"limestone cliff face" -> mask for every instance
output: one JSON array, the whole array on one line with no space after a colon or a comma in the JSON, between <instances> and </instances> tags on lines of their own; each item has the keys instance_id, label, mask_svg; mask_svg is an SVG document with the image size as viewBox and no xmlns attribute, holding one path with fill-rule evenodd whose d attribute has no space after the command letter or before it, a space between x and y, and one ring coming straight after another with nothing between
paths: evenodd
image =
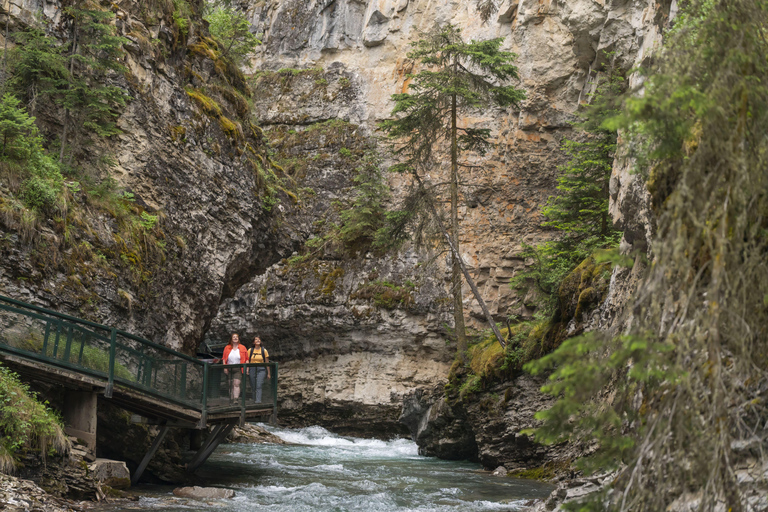
<instances>
[{"instance_id":1,"label":"limestone cliff face","mask_svg":"<svg viewBox=\"0 0 768 512\"><path fill-rule=\"evenodd\" d=\"M436 23L455 23L467 39L504 38L504 48L517 53L522 85L528 96L521 109L478 111L460 121L466 126L487 127L496 138L497 148L484 157L470 154L470 162L482 166L468 173L460 210L463 252L493 313L501 318L509 314L530 315L525 299L514 295L506 283L526 263L517 257L523 243L533 243L551 236L539 227L539 209L553 191L557 166L562 163L559 142L571 133L570 123L580 102L587 101L599 69L610 59L625 71L647 58L660 45L660 28L666 21L670 7L654 1L607 1L505 0L487 23L483 23L473 2L459 3L397 0L297 2L290 0L273 0L254 4L248 9L255 31L263 34L264 43L252 64L254 69L293 67L314 67L344 69L356 86L354 97L343 107L314 113L314 118L337 116L375 131L376 122L388 117L392 104L389 97L406 87L405 74L413 70L413 63L406 56L410 44ZM628 244L639 237L649 219L635 216L644 208L643 192L627 169L618 165L611 190L616 221L628 228ZM304 124L308 113L305 108L282 108L282 115L274 115L285 96L277 96L262 123ZM482 326L481 313L467 292L466 307L475 326Z\"/></svg>"},{"instance_id":2,"label":"limestone cliff face","mask_svg":"<svg viewBox=\"0 0 768 512\"><path fill-rule=\"evenodd\" d=\"M504 38L504 49L515 51L527 100L518 108L475 111L460 120L464 126L490 128L497 144L487 155L467 155L475 168L465 176L460 211L462 254L493 314L500 320L511 314L528 317L533 313L530 297L517 297L507 284L528 263L519 256L523 244L547 240L552 234L540 228L539 209L554 189L562 139L569 136L577 105L587 99L595 77L607 57L626 70L647 58L657 46L670 5L650 0L504 0L487 23L482 21L473 2L435 2L427 0L272 0L241 3L264 42L250 65L254 73L251 113L263 130L239 127L264 160L274 151L296 182L297 193L278 192L280 205L267 204L259 178L248 166L225 122L205 113L189 92L222 80L221 67L200 44L204 30L194 23L182 38L170 12L148 17L142 1L103 2L116 13L116 30L130 41L124 61L129 72L109 77L132 97L117 121L122 133L87 150L110 155L112 177L147 211L161 214L165 249L153 268L139 268L115 238L116 222L106 213L93 214L71 244L55 221L39 227L48 256L32 247L20 226L2 223L0 293L93 318L191 352L201 340L222 341L234 330L247 337L260 333L281 366L281 419L295 424L317 422L343 430L385 435L404 432L398 421L403 397L415 389L441 389L455 348L444 341L451 324L444 257L410 248L395 256L327 254L307 264L288 257L335 216L334 200L348 196L356 167L376 134L376 124L392 109L391 94L403 91L414 65L406 56L410 43L436 23L456 23L468 39ZM448 447L453 432L487 464L519 459L520 454L482 456L492 437L475 427L485 419L480 412L443 410L439 393L413 407L422 412L413 433ZM618 164L611 188L615 218L627 231L625 246L638 248L651 234L648 219L636 214L647 207L641 182ZM40 9L53 38L67 39L60 0L20 0L5 4L15 28L34 23ZM533 409L504 391L509 400L493 404L499 418L516 417L512 423L496 422L507 441L532 423ZM616 273L608 306L595 319L599 325L608 326L626 295L621 289L628 280ZM464 302L471 326L483 327L483 319L469 294ZM107 257L107 266L97 258L79 263L83 241ZM60 112L50 112L44 119L50 136L58 132ZM226 117L239 107L217 95ZM74 191L72 200L87 207L87 198ZM444 169L435 169L434 181L441 182ZM403 184L393 178L391 184L396 193Z\"/></svg>"},{"instance_id":3,"label":"limestone cliff face","mask_svg":"<svg viewBox=\"0 0 768 512\"><path fill-rule=\"evenodd\" d=\"M503 48L515 52L527 98L520 109L493 109L474 112L459 121L465 126L490 128L498 145L485 156L469 155L470 162L479 166L466 175L460 211L462 253L493 313L499 320L513 314L528 317L534 312L528 297L519 297L507 286L514 274L528 263L519 256L523 243L536 243L552 236L540 227L539 210L553 190L558 166L564 162L559 143L570 134L578 103L587 101L595 79L607 58L626 71L647 58L659 45L670 7L669 2L606 0L504 0L488 21L483 23L474 2L433 2L425 0L337 0L323 1L271 0L256 3L240 2L264 42L251 63L253 70L318 69L314 79L296 72L277 83L264 83L254 110L266 128L303 134L311 124L339 117L367 136L375 134L377 122L387 117L392 107L389 95L403 91L414 65L406 56L410 44L437 22L458 24L467 39L504 38ZM520 466L525 458L546 461L560 455L527 444L516 432L533 425L535 408L523 405L532 397L541 402L533 383L507 382L501 394L512 398L494 402L492 421L481 406L470 411L446 411L440 393L454 349L441 341L442 324L450 321L440 302L446 295L445 261L412 251L393 258L366 257L357 261L320 261L315 269L297 268L284 261L250 282L222 306L210 333L212 339L225 339L228 329L264 334L281 365L282 418L298 422L319 422L344 429L350 422L331 417L330 411L349 410L354 422L382 405L391 412L408 389L422 388L409 396L403 419L427 453L481 459L487 466L502 462ZM615 220L628 230L626 249L650 235L649 218L636 216L646 205L642 184L619 163L611 187ZM399 282L413 281L415 303L424 307L388 309L360 299L357 291L379 277ZM331 160L307 171L310 186L317 186L314 211L326 211L334 195L325 188L331 180L341 190L349 185L349 171ZM588 320L592 327L609 328L635 277L618 270L605 304ZM484 321L470 294L464 301L470 324L481 329ZM310 154L335 154L339 147L325 141L311 145ZM308 238L318 231L305 221L299 230ZM517 394L503 391L512 388L528 390ZM335 285L327 287L331 274Z\"/></svg>"},{"instance_id":4,"label":"limestone cliff face","mask_svg":"<svg viewBox=\"0 0 768 512\"><path fill-rule=\"evenodd\" d=\"M114 13L117 32L128 39L122 63L128 71L108 78L130 96L117 121L121 134L79 149L78 159L88 160L88 153L109 162L96 179L114 178L116 189L132 193L134 202L147 212L159 216L162 233L151 249L156 257L146 261L118 235L118 221L108 211L94 207L92 199L81 191L71 192L70 203L83 214L76 222L49 220L38 225L39 239L28 241L22 226L7 220L0 222L1 241L0 293L120 327L176 349L193 353L223 297L229 296L252 275L259 273L293 250L296 243L289 229L280 230L276 223L282 212L263 208L264 194L253 171L243 164L237 142L223 130L221 122L206 115L185 89L226 81L211 59L190 49L205 36L194 22L185 36L174 27L171 12L148 10L142 1L127 1L103 5ZM31 25L47 27L50 36L64 44L71 31L61 15L66 3L58 1L17 0L9 4L11 32ZM36 114L49 140L57 138L63 113L38 103ZM263 143L245 127L248 142L263 152ZM234 117L225 98L216 97L225 115ZM0 201L8 198L8 190L0 184Z\"/></svg>"}]
</instances>

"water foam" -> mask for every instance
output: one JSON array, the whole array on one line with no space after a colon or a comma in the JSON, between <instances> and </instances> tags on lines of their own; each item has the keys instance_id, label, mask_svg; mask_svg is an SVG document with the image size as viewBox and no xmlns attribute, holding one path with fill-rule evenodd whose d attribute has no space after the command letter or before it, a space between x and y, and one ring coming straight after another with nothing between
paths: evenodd
<instances>
[{"instance_id":1,"label":"water foam","mask_svg":"<svg viewBox=\"0 0 768 512\"><path fill-rule=\"evenodd\" d=\"M313 426L300 429L292 430L267 427L271 432L287 442L301 445L345 449L351 449L364 452L366 456L395 458L408 457L418 457L418 447L414 442L404 439L396 439L388 441L373 439L350 438L337 435L319 426Z\"/></svg>"}]
</instances>

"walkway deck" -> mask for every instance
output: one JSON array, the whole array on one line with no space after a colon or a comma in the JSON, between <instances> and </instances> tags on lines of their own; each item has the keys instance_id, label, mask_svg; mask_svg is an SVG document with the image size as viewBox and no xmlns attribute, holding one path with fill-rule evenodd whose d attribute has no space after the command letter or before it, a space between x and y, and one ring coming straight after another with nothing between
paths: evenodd
<instances>
[{"instance_id":1,"label":"walkway deck","mask_svg":"<svg viewBox=\"0 0 768 512\"><path fill-rule=\"evenodd\" d=\"M96 391L125 409L160 423L191 428L204 428L210 424L272 420L276 418L278 367L276 363L239 365L244 375L241 397L233 404L229 399L230 376L223 375L223 365L212 365L120 330L42 308L0 295L0 359L24 377L61 385L71 389ZM269 367L271 377L264 382L261 402L255 404L247 372L255 371L254 367ZM230 366L232 375L237 374L236 366Z\"/></svg>"}]
</instances>

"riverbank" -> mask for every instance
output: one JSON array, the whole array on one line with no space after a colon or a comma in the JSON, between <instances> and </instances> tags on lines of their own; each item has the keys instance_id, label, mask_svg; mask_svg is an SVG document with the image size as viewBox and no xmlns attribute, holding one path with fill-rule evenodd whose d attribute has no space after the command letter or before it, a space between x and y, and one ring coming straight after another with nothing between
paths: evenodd
<instances>
[{"instance_id":1,"label":"riverbank","mask_svg":"<svg viewBox=\"0 0 768 512\"><path fill-rule=\"evenodd\" d=\"M192 509L226 512L243 512L265 507L277 512L341 510L352 512L402 511L435 512L495 512L525 510L549 495L555 486L539 482L494 476L475 463L442 460L418 455L418 447L411 440L397 439L388 441L338 436L320 427L288 430L268 427L269 432L279 437L285 444L231 443L220 447L198 471L198 477L208 487L234 491L234 497L197 500L175 495L173 486L141 486L130 491L130 495L139 496L136 502L101 503L94 508L100 512L125 512L139 510L159 510L174 512Z\"/></svg>"},{"instance_id":2,"label":"riverbank","mask_svg":"<svg viewBox=\"0 0 768 512\"><path fill-rule=\"evenodd\" d=\"M0 509L7 511L52 512L78 512L90 509L97 503L86 501L77 502L61 498L47 492L32 481L0 473Z\"/></svg>"},{"instance_id":3,"label":"riverbank","mask_svg":"<svg viewBox=\"0 0 768 512\"><path fill-rule=\"evenodd\" d=\"M227 444L221 446L197 473L193 483L218 491L199 498L178 495L179 485L141 485L120 493L109 493L99 501L71 501L49 494L31 481L0 474L0 505L4 510L46 512L124 512L140 510L161 510L171 512L193 509L239 512L262 506L278 511L322 511L332 509L370 512L385 511L454 512L460 511L491 512L527 510L546 499L555 488L549 484L494 475L475 463L443 460L419 455L416 444L407 439L381 440L339 436L319 427L288 429L248 425L243 429L235 429Z\"/></svg>"}]
</instances>

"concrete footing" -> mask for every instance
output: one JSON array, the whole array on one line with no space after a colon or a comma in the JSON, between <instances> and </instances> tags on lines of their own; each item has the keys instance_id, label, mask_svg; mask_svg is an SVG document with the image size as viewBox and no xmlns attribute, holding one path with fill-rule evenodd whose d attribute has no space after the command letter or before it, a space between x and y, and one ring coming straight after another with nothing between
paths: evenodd
<instances>
[{"instance_id":1,"label":"concrete footing","mask_svg":"<svg viewBox=\"0 0 768 512\"><path fill-rule=\"evenodd\" d=\"M96 452L97 432L97 392L85 391L67 390L65 397L63 416L66 434L80 439L91 455L95 457Z\"/></svg>"}]
</instances>

